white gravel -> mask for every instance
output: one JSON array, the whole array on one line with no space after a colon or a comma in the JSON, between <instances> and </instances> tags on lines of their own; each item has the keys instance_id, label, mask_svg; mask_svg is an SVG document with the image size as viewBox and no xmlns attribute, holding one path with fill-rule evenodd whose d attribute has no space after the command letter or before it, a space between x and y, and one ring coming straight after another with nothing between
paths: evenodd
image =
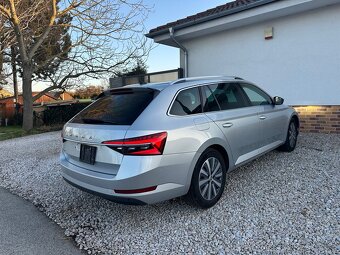
<instances>
[{"instance_id":1,"label":"white gravel","mask_svg":"<svg viewBox=\"0 0 340 255\"><path fill-rule=\"evenodd\" d=\"M163 254L171 253L216 254L339 254L340 250L340 181L340 135L304 134L300 135L297 149L291 153L273 152L229 174L225 191L221 201L214 207L208 210L199 210L186 205L181 199L177 199L150 206L130 206L120 205L80 191L70 186L62 180L58 160L61 143L60 132L53 132L0 142L0 185L31 201L64 229L67 236L72 236L81 249L87 250L89 254Z\"/></svg>"}]
</instances>

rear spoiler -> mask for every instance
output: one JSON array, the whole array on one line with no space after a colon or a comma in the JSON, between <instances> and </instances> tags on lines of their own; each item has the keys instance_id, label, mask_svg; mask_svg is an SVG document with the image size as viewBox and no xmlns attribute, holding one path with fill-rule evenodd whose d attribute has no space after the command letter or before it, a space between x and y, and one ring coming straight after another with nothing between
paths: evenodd
<instances>
[{"instance_id":1,"label":"rear spoiler","mask_svg":"<svg viewBox=\"0 0 340 255\"><path fill-rule=\"evenodd\" d=\"M140 87L126 88L122 87L124 88L116 88L107 90L98 95L95 99L96 100L105 96L107 96L117 94L129 94L134 93L149 92L153 92L157 91L157 90L150 88L144 88Z\"/></svg>"}]
</instances>

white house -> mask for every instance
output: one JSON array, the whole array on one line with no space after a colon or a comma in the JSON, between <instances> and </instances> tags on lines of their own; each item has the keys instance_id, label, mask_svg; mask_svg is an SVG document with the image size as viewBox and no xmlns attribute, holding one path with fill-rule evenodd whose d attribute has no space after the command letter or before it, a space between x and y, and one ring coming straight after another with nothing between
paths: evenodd
<instances>
[{"instance_id":1,"label":"white house","mask_svg":"<svg viewBox=\"0 0 340 255\"><path fill-rule=\"evenodd\" d=\"M238 0L173 22L169 23L150 30L146 36L158 43L180 48L181 67L185 69L185 73L188 77L208 75L234 75L255 82L272 95L282 96L287 104L295 106L300 113L302 121L302 130L335 133L340 133L340 0Z\"/></svg>"}]
</instances>

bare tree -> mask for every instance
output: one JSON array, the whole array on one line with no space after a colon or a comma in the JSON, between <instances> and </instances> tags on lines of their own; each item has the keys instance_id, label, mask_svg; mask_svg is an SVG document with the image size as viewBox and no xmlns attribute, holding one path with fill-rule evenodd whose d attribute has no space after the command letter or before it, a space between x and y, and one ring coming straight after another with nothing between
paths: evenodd
<instances>
[{"instance_id":1,"label":"bare tree","mask_svg":"<svg viewBox=\"0 0 340 255\"><path fill-rule=\"evenodd\" d=\"M139 59L147 54L149 49L142 33L144 31L143 22L149 11L141 0L67 0L63 1L51 0L0 0L0 20L4 25L4 35L8 37L6 46L13 41L17 45L22 65L22 79L24 106L23 128L27 131L33 128L33 101L49 90L64 89L72 85L82 77L98 78L110 72L115 72L134 59ZM67 26L72 43L62 51L38 63L34 61L34 56L38 54L39 48L47 39L52 30L64 28ZM34 72L55 61L68 51L67 59L58 67L57 73L49 76L51 86L32 98L32 80ZM67 14L73 20L66 24L61 21Z\"/></svg>"},{"instance_id":2,"label":"bare tree","mask_svg":"<svg viewBox=\"0 0 340 255\"><path fill-rule=\"evenodd\" d=\"M5 59L5 51L9 49L10 46L14 44L14 42L13 33L11 33L11 29L8 21L4 16L0 15L0 84L5 85L7 84L6 80L9 76L10 78L10 73L8 73L8 66L7 69L5 63L9 61Z\"/></svg>"}]
</instances>

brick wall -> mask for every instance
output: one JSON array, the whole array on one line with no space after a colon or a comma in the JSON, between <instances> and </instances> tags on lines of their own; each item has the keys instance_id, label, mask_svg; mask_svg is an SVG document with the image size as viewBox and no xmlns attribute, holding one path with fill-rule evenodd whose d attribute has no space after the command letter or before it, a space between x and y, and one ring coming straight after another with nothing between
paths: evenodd
<instances>
[{"instance_id":1,"label":"brick wall","mask_svg":"<svg viewBox=\"0 0 340 255\"><path fill-rule=\"evenodd\" d=\"M328 133L336 133L340 134L340 105L335 106L293 106L299 114L300 120L300 128L301 132L305 132Z\"/></svg>"}]
</instances>

